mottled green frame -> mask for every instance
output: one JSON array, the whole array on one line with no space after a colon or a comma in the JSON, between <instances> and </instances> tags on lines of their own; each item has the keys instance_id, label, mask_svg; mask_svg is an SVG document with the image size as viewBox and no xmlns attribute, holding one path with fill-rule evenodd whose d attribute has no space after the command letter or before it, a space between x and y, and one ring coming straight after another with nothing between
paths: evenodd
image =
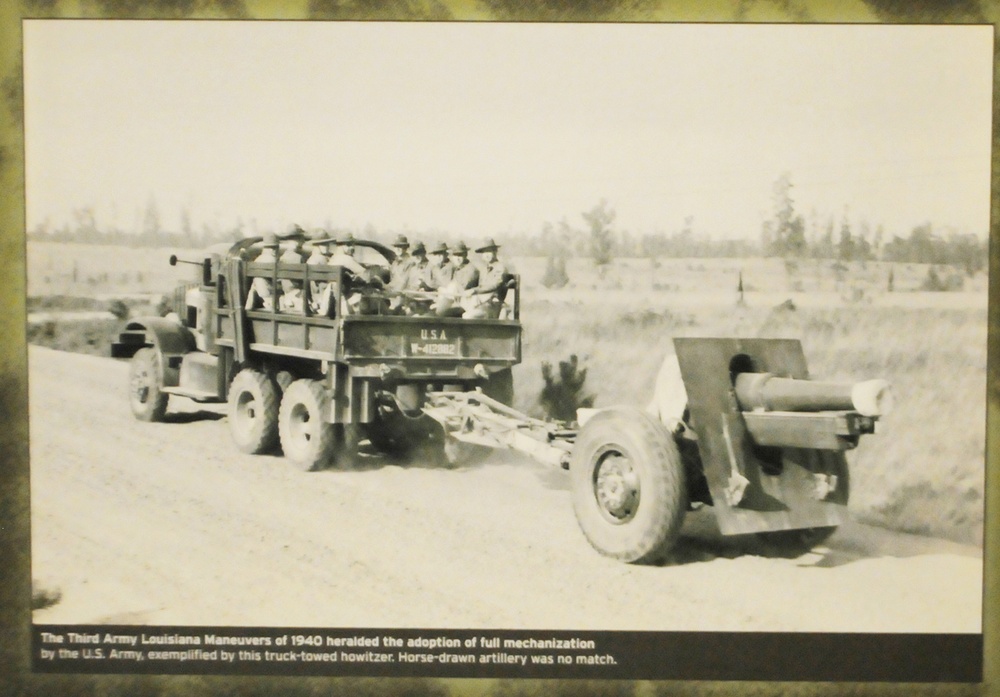
<instances>
[{"instance_id":1,"label":"mottled green frame","mask_svg":"<svg viewBox=\"0 0 1000 697\"><path fill-rule=\"evenodd\" d=\"M995 468L1000 467L1000 355L1000 232L996 224L1000 210L998 167L997 48L994 42L994 100L992 164L988 398L987 404L986 571L984 594L985 683L981 685L816 683L702 682L631 683L586 681L532 681L150 676L62 676L30 673L30 543L27 378L25 319L24 150L22 96L21 20L27 18L356 19L380 20L545 21L786 22L982 24L1000 24L1000 8L991 0L590 0L5 0L0 5L0 103L0 295L4 304L0 317L0 565L0 688L5 694L124 695L153 694L433 695L499 693L532 694L681 695L961 695L1000 694L1000 574L996 561L1000 552L1000 531L996 513L1000 505L1000 485Z\"/></svg>"}]
</instances>

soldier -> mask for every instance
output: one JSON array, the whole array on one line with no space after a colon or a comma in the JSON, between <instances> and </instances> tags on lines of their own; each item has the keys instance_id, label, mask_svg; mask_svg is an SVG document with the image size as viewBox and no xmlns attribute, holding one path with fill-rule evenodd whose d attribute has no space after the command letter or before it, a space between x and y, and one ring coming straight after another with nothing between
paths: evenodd
<instances>
[{"instance_id":1,"label":"soldier","mask_svg":"<svg viewBox=\"0 0 1000 697\"><path fill-rule=\"evenodd\" d=\"M426 290L423 279L429 267L425 245L421 242L417 242L412 249L411 256L412 261L403 278L401 292ZM430 301L406 296L402 294L393 300L392 309L401 309L404 314L425 314L430 308Z\"/></svg>"},{"instance_id":2,"label":"soldier","mask_svg":"<svg viewBox=\"0 0 1000 697\"><path fill-rule=\"evenodd\" d=\"M261 308L271 311L274 307L274 290L270 280L263 277L253 277L245 305L245 309L250 310ZM261 245L262 251L254 261L260 263L277 263L276 250L279 244L275 233L267 233Z\"/></svg>"},{"instance_id":3,"label":"soldier","mask_svg":"<svg viewBox=\"0 0 1000 697\"><path fill-rule=\"evenodd\" d=\"M451 265L453 270L452 275L452 282L458 292L474 288L479 284L479 271L468 259L468 253L469 249L464 242L460 241L450 249Z\"/></svg>"},{"instance_id":4,"label":"soldier","mask_svg":"<svg viewBox=\"0 0 1000 697\"><path fill-rule=\"evenodd\" d=\"M354 256L356 241L352 233L348 233L336 242L337 248L327 262L332 266L339 266L345 269L345 285L341 292L342 303L340 311L344 314L358 314L368 311L362 302L363 298L357 287L358 283L372 284L382 286L381 280L359 262ZM320 315L329 316L333 288L332 283L327 289L320 304Z\"/></svg>"},{"instance_id":5,"label":"soldier","mask_svg":"<svg viewBox=\"0 0 1000 697\"><path fill-rule=\"evenodd\" d=\"M281 279L282 292L279 298L278 307L280 312L303 314L304 310L304 302L303 294L300 282L290 279Z\"/></svg>"},{"instance_id":6,"label":"soldier","mask_svg":"<svg viewBox=\"0 0 1000 697\"><path fill-rule=\"evenodd\" d=\"M469 291L463 302L464 313L463 318L488 318L495 319L499 316L511 277L509 270L498 258L498 246L492 238L488 238L476 251L481 254L483 265L477 286Z\"/></svg>"},{"instance_id":7,"label":"soldier","mask_svg":"<svg viewBox=\"0 0 1000 697\"><path fill-rule=\"evenodd\" d=\"M279 312L287 312L299 314L303 313L303 293L301 281L290 279L281 279L281 292L277 304ZM280 264L302 264L304 255L303 250L306 233L300 226L295 225L290 232L278 236L279 240L283 242L291 241L291 245L286 247L278 260Z\"/></svg>"},{"instance_id":8,"label":"soldier","mask_svg":"<svg viewBox=\"0 0 1000 697\"><path fill-rule=\"evenodd\" d=\"M429 264L425 246L422 242L417 242L414 246L411 253L411 264L405 280L404 287L405 290L420 290L423 276Z\"/></svg>"},{"instance_id":9,"label":"soldier","mask_svg":"<svg viewBox=\"0 0 1000 697\"><path fill-rule=\"evenodd\" d=\"M431 307L438 316L462 316L463 310L459 303L467 289L477 287L479 276L478 269L468 261L468 247L461 240L448 251L450 256L451 280L446 286L439 288L439 296Z\"/></svg>"},{"instance_id":10,"label":"soldier","mask_svg":"<svg viewBox=\"0 0 1000 697\"><path fill-rule=\"evenodd\" d=\"M421 277L421 290L437 291L448 286L452 280L453 271L447 260L448 249L444 242L440 242L429 251L430 259Z\"/></svg>"},{"instance_id":11,"label":"soldier","mask_svg":"<svg viewBox=\"0 0 1000 697\"><path fill-rule=\"evenodd\" d=\"M368 271L355 257L356 241L352 233L348 233L335 242L336 248L334 252L330 257L328 261L328 265L340 266L349 271L351 276L361 279L366 282L371 279Z\"/></svg>"},{"instance_id":12,"label":"soldier","mask_svg":"<svg viewBox=\"0 0 1000 697\"><path fill-rule=\"evenodd\" d=\"M312 235L311 244L312 248L310 256L307 258L305 263L309 265L326 265L328 262L328 245L333 243L324 230L318 228Z\"/></svg>"},{"instance_id":13,"label":"soldier","mask_svg":"<svg viewBox=\"0 0 1000 697\"><path fill-rule=\"evenodd\" d=\"M307 265L313 266L328 265L328 246L334 242L323 229L317 229L312 235L312 251L306 261ZM319 313L321 300L329 284L324 281L310 281L310 308L313 313Z\"/></svg>"},{"instance_id":14,"label":"soldier","mask_svg":"<svg viewBox=\"0 0 1000 697\"><path fill-rule=\"evenodd\" d=\"M412 263L412 259L409 253L409 242L405 235L399 234L395 239L392 246L396 251L396 257L390 264L390 274L389 287L391 290L398 291L402 290L405 285L407 273Z\"/></svg>"},{"instance_id":15,"label":"soldier","mask_svg":"<svg viewBox=\"0 0 1000 697\"><path fill-rule=\"evenodd\" d=\"M287 248L283 251L278 261L285 264L299 264L303 263L304 254L302 248L303 240L297 240L294 245Z\"/></svg>"}]
</instances>

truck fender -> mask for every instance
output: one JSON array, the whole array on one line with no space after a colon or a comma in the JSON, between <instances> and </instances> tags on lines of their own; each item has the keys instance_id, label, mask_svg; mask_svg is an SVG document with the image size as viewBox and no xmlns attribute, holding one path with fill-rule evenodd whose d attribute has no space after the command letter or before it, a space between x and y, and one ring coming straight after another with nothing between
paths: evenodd
<instances>
[{"instance_id":1,"label":"truck fender","mask_svg":"<svg viewBox=\"0 0 1000 697\"><path fill-rule=\"evenodd\" d=\"M157 350L159 357L161 384L165 386L178 386L181 360L184 355L197 349L194 334L186 327L175 320L161 317L141 317L128 322L122 334L123 341L117 344L116 357L130 357L140 348L150 346ZM124 341L126 336L132 336L132 340ZM123 350L126 345L128 349Z\"/></svg>"}]
</instances>

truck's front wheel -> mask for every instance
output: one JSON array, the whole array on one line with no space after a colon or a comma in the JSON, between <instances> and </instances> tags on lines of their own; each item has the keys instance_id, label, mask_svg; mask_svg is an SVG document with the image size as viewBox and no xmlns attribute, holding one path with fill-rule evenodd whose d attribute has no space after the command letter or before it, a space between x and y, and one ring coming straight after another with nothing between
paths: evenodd
<instances>
[{"instance_id":1,"label":"truck's front wheel","mask_svg":"<svg viewBox=\"0 0 1000 697\"><path fill-rule=\"evenodd\" d=\"M303 470L317 470L330 466L336 454L338 443L338 427L325 419L329 411L329 399L323 384L316 380L300 379L291 383L282 395L278 421L281 446L287 459Z\"/></svg>"},{"instance_id":2,"label":"truck's front wheel","mask_svg":"<svg viewBox=\"0 0 1000 697\"><path fill-rule=\"evenodd\" d=\"M580 527L594 548L606 556L630 563L652 562L662 558L676 542L686 509L686 492L683 466L673 439L657 420L637 409L614 408L601 411L592 417L581 429L571 454L570 473L574 508Z\"/></svg>"},{"instance_id":3,"label":"truck's front wheel","mask_svg":"<svg viewBox=\"0 0 1000 697\"><path fill-rule=\"evenodd\" d=\"M228 419L233 440L241 451L250 454L258 454L273 450L277 446L278 436L279 389L276 381L263 372L249 368L240 371L233 380L229 390L228 407Z\"/></svg>"},{"instance_id":4,"label":"truck's front wheel","mask_svg":"<svg viewBox=\"0 0 1000 697\"><path fill-rule=\"evenodd\" d=\"M153 422L162 421L165 415L169 394L162 392L162 377L159 352L153 347L145 347L138 350L131 360L129 372L129 400L131 409L135 417L142 421Z\"/></svg>"}]
</instances>

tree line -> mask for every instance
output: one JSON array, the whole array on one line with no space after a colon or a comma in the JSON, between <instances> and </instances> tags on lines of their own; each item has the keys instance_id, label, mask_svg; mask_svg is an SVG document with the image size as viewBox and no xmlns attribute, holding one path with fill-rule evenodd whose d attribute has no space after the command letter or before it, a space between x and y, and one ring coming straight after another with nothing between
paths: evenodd
<instances>
[{"instance_id":1,"label":"tree line","mask_svg":"<svg viewBox=\"0 0 1000 697\"><path fill-rule=\"evenodd\" d=\"M789 259L808 258L833 259L841 262L862 261L882 261L944 265L952 265L962 269L970 276L985 269L988 262L988 241L973 234L950 231L943 234L927 222L913 227L907 236L895 234L888 240L881 224L874 229L865 220L856 226L852 225L846 212L837 226L831 216L821 228L814 220L808 235L804 217L796 211L791 193L793 186L790 174L784 173L772 185L772 216L763 222L760 236L759 251L765 255Z\"/></svg>"},{"instance_id":2,"label":"tree line","mask_svg":"<svg viewBox=\"0 0 1000 697\"><path fill-rule=\"evenodd\" d=\"M987 241L972 234L943 233L927 223L916 226L905 236L894 234L890 239L880 225L873 229L866 221L854 226L845 215L837 226L831 216L822 227L813 221L808 232L804 217L795 210L791 177L786 172L773 183L773 214L763 222L759 238L719 239L696 232L693 216L685 216L681 230L636 233L616 226L616 210L605 198L572 221L566 217L555 223L546 220L536 232L497 234L507 256L546 257L557 286L559 277L565 274L565 261L570 258L586 258L602 269L616 258L738 258L768 256L789 259L828 259L844 262L884 261L955 266L971 276L985 269L989 258ZM229 226L193 226L187 210L181 210L179 231L164 228L155 201L149 200L138 231L126 231L115 225L99 226L92 208L76 209L72 222L55 229L46 221L27 233L30 241L70 242L137 247L176 247L197 248L241 239L251 234L241 220ZM330 235L350 232L361 237L387 242L400 231L426 242L455 242L463 236L439 231L380 230L371 224L359 229L329 227Z\"/></svg>"}]
</instances>

